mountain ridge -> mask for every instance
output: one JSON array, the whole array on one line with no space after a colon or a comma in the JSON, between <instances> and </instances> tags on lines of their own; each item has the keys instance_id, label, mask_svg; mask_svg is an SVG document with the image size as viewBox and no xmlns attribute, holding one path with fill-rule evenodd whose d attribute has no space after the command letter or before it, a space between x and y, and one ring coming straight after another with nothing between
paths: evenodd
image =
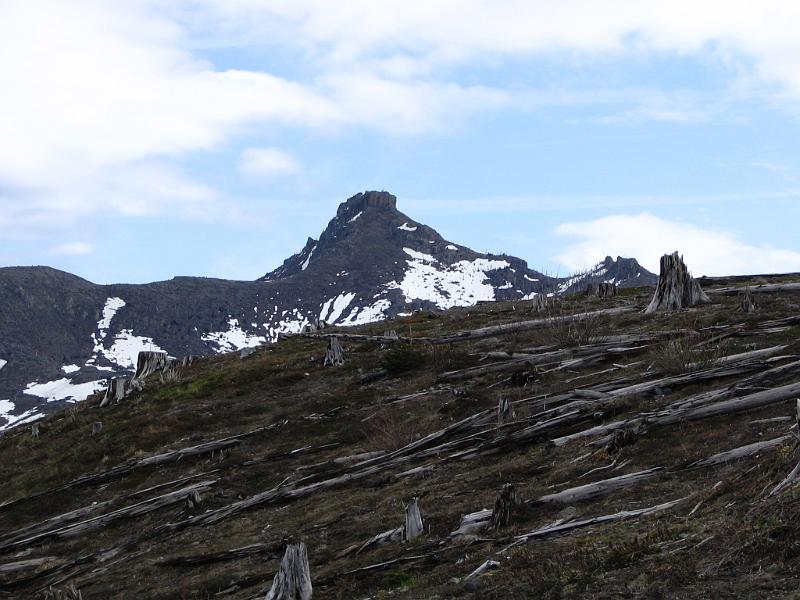
<instances>
[{"instance_id":1,"label":"mountain ridge","mask_svg":"<svg viewBox=\"0 0 800 600\"><path fill-rule=\"evenodd\" d=\"M572 278L553 278L529 268L526 261L512 256L480 253L443 238L436 230L397 210L397 198L388 192L370 191L356 194L339 205L335 215L317 239L309 237L303 249L287 258L281 265L253 282L184 276L146 284L96 284L72 274L49 267L0 267L0 301L5 309L0 315L0 359L6 363L0 372L0 425L23 422L68 401L80 400L105 385L106 378L132 371L140 350L163 350L176 357L230 352L275 341L280 334L296 333L317 320L346 327L409 314L417 310L438 310L496 300L526 300L538 294L570 293L600 280L632 285L652 285L656 278L633 261L607 259L585 274ZM645 279L631 276L636 269Z\"/></svg>"}]
</instances>

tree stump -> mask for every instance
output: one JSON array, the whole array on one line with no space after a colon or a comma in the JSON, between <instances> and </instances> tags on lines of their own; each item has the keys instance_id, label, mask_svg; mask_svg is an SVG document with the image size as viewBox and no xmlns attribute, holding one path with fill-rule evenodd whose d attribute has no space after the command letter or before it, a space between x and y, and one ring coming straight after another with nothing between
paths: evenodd
<instances>
[{"instance_id":1,"label":"tree stump","mask_svg":"<svg viewBox=\"0 0 800 600\"><path fill-rule=\"evenodd\" d=\"M105 394L101 402L100 407L104 407L112 403L118 403L125 398L128 392L127 388L128 380L123 377L121 378L109 378L107 381L107 386Z\"/></svg>"},{"instance_id":2,"label":"tree stump","mask_svg":"<svg viewBox=\"0 0 800 600\"><path fill-rule=\"evenodd\" d=\"M242 360L256 353L257 349L254 347L245 347L240 350L240 360Z\"/></svg>"},{"instance_id":3,"label":"tree stump","mask_svg":"<svg viewBox=\"0 0 800 600\"><path fill-rule=\"evenodd\" d=\"M337 337L333 336L328 339L328 345L324 359L324 366L340 366L344 364L343 353L343 349Z\"/></svg>"},{"instance_id":4,"label":"tree stump","mask_svg":"<svg viewBox=\"0 0 800 600\"><path fill-rule=\"evenodd\" d=\"M492 528L497 529L510 525L513 511L518 503L518 499L515 485L511 483L507 483L503 487L496 500L492 514Z\"/></svg>"},{"instance_id":5,"label":"tree stump","mask_svg":"<svg viewBox=\"0 0 800 600\"><path fill-rule=\"evenodd\" d=\"M267 594L265 600L310 600L312 596L312 586L306 548L305 543L288 544L279 569L275 577L271 588Z\"/></svg>"},{"instance_id":6,"label":"tree stump","mask_svg":"<svg viewBox=\"0 0 800 600\"><path fill-rule=\"evenodd\" d=\"M661 311L674 311L710 302L709 298L702 289L697 281L692 277L678 251L672 254L662 256L660 263L660 273L658 283L653 297L645 312L650 313Z\"/></svg>"},{"instance_id":7,"label":"tree stump","mask_svg":"<svg viewBox=\"0 0 800 600\"><path fill-rule=\"evenodd\" d=\"M403 533L404 540L408 541L414 539L423 533L424 528L418 504L418 499L414 498L406 507L405 523Z\"/></svg>"},{"instance_id":8,"label":"tree stump","mask_svg":"<svg viewBox=\"0 0 800 600\"><path fill-rule=\"evenodd\" d=\"M97 421L99 422L95 422L92 424L91 435L93 436L97 435L102 432L103 426L102 422Z\"/></svg>"},{"instance_id":9,"label":"tree stump","mask_svg":"<svg viewBox=\"0 0 800 600\"><path fill-rule=\"evenodd\" d=\"M546 297L542 294L536 294L532 300L532 304L531 311L534 312L539 313L543 312L546 308L547 302Z\"/></svg>"},{"instance_id":10,"label":"tree stump","mask_svg":"<svg viewBox=\"0 0 800 600\"><path fill-rule=\"evenodd\" d=\"M513 406L511 401L505 397L501 397L498 404L498 417L497 422L499 428L513 420Z\"/></svg>"},{"instance_id":11,"label":"tree stump","mask_svg":"<svg viewBox=\"0 0 800 600\"><path fill-rule=\"evenodd\" d=\"M617 294L617 287L614 283L606 282L599 283L591 283L586 286L585 296L602 298L615 297Z\"/></svg>"},{"instance_id":12,"label":"tree stump","mask_svg":"<svg viewBox=\"0 0 800 600\"><path fill-rule=\"evenodd\" d=\"M182 367L186 367L192 364L194 357L191 355L187 355L182 359L181 364Z\"/></svg>"},{"instance_id":13,"label":"tree stump","mask_svg":"<svg viewBox=\"0 0 800 600\"><path fill-rule=\"evenodd\" d=\"M754 301L752 291L748 285L743 292L742 295L740 307L743 312L748 313L753 313L758 309Z\"/></svg>"},{"instance_id":14,"label":"tree stump","mask_svg":"<svg viewBox=\"0 0 800 600\"><path fill-rule=\"evenodd\" d=\"M148 376L166 367L168 363L168 356L166 352L146 351L142 351L138 353L137 364L137 368L133 379L144 379Z\"/></svg>"},{"instance_id":15,"label":"tree stump","mask_svg":"<svg viewBox=\"0 0 800 600\"><path fill-rule=\"evenodd\" d=\"M33 423L31 427L31 434L32 438L38 438L40 433L39 428L39 423Z\"/></svg>"}]
</instances>

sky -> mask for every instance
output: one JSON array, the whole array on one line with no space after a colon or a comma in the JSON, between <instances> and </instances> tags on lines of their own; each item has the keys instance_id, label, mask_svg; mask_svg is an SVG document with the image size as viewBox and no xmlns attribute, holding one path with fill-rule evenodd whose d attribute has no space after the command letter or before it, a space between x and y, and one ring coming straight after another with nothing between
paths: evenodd
<instances>
[{"instance_id":1,"label":"sky","mask_svg":"<svg viewBox=\"0 0 800 600\"><path fill-rule=\"evenodd\" d=\"M340 202L362 190L386 190L398 196L398 209L453 241L483 251L516 255L540 271L563 276L591 266L607 256L632 256L656 272L661 254L679 250L696 276L800 270L800 2L787 1L515 0L173 0L169 2L116 0L0 0L0 265L50 265L100 283L157 281L182 274L252 280L271 270L323 230Z\"/></svg>"}]
</instances>

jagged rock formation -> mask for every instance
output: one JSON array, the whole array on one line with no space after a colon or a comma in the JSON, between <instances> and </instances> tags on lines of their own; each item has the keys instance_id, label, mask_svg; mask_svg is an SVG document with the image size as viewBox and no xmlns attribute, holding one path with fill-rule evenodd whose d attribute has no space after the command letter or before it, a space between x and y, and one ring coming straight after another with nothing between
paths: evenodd
<instances>
[{"instance_id":1,"label":"jagged rock formation","mask_svg":"<svg viewBox=\"0 0 800 600\"><path fill-rule=\"evenodd\" d=\"M0 425L27 422L69 400L79 400L106 388L106 379L133 374L141 350L176 357L240 351L278 340L279 335L319 330L327 325L348 326L411 314L415 310L438 310L492 300L533 300L540 308L548 294L578 291L593 282L610 282L621 285L654 284L655 278L632 259L608 258L587 273L566 279L552 278L529 268L525 261L506 255L482 254L444 239L433 229L398 211L396 197L386 192L372 191L356 195L342 203L318 239L310 238L302 250L256 282L184 277L143 285L98 285L48 267L17 267L0 269L0 420Z\"/></svg>"},{"instance_id":2,"label":"jagged rock formation","mask_svg":"<svg viewBox=\"0 0 800 600\"><path fill-rule=\"evenodd\" d=\"M692 277L678 251L672 254L662 256L660 263L660 274L654 297L645 312L650 313L661 311L674 311L710 302L709 298L702 289L697 281Z\"/></svg>"}]
</instances>

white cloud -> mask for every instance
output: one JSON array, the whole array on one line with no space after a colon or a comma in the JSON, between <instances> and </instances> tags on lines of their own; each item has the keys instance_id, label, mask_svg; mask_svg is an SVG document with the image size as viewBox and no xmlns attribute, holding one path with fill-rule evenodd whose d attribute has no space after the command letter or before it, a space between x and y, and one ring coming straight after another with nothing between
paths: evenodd
<instances>
[{"instance_id":1,"label":"white cloud","mask_svg":"<svg viewBox=\"0 0 800 600\"><path fill-rule=\"evenodd\" d=\"M17 237L60 231L95 215L127 216L165 214L202 219L237 213L218 191L194 181L176 165L194 153L213 150L246 131L278 125L329 131L359 126L400 135L440 132L481 111L559 104L616 104L607 119L642 119L683 122L705 119L718 109L704 97L667 90L535 90L481 85L480 70L540 58L559 61L567 70L574 64L648 56L654 53L697 57L729 72L731 78L766 96L777 91L797 101L800 97L800 3L774 0L641 1L607 0L520 1L430 0L425 2L296 0L177 0L173 2L83 0L79 1L5 0L0 27L0 114L14 116L0 120L0 228ZM247 62L251 70L218 67L207 59L217 47L234 51L244 46L260 46ZM273 176L294 169L275 155L263 162L261 174ZM274 56L287 75L279 76L257 66L260 55Z\"/></svg>"},{"instance_id":2,"label":"white cloud","mask_svg":"<svg viewBox=\"0 0 800 600\"><path fill-rule=\"evenodd\" d=\"M247 148L242 153L239 164L240 171L246 175L262 178L270 178L301 173L302 168L299 162L288 154L276 148Z\"/></svg>"},{"instance_id":3,"label":"white cloud","mask_svg":"<svg viewBox=\"0 0 800 600\"><path fill-rule=\"evenodd\" d=\"M75 256L88 254L92 252L93 248L91 244L84 242L71 242L69 243L62 244L53 248L53 252L56 254L65 255L71 255Z\"/></svg>"},{"instance_id":4,"label":"white cloud","mask_svg":"<svg viewBox=\"0 0 800 600\"><path fill-rule=\"evenodd\" d=\"M634 257L647 269L658 273L660 256L677 250L683 254L688 267L696 275L728 275L800 271L800 252L750 244L728 231L705 229L688 223L663 219L648 213L643 213L636 215L613 215L590 221L560 224L555 231L559 235L578 239L553 258L573 270L579 270L596 263L607 255L613 256Z\"/></svg>"}]
</instances>

